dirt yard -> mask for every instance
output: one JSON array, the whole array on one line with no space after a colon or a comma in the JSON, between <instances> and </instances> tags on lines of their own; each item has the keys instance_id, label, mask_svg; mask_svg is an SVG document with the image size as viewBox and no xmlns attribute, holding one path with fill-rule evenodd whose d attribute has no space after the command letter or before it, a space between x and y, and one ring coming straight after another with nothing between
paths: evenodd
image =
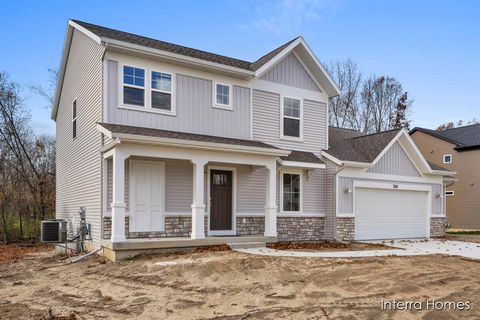
<instances>
[{"instance_id":1,"label":"dirt yard","mask_svg":"<svg viewBox=\"0 0 480 320\"><path fill-rule=\"evenodd\" d=\"M407 319L423 317L427 319L480 319L480 262L453 257L440 256L345 259L293 258L256 256L229 251L218 251L146 256L113 264L98 256L72 265L56 266L60 260L49 252L34 253L19 259L0 263L0 318L5 319L257 319ZM470 301L471 311L387 311L379 309L382 300L423 301L430 299L459 302ZM175 265L161 266L157 262L175 262Z\"/></svg>"}]
</instances>

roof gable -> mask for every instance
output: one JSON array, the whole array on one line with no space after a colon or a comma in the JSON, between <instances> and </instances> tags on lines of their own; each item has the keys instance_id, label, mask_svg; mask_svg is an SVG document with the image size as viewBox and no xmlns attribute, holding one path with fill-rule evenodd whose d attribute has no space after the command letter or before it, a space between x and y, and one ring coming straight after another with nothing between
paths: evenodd
<instances>
[{"instance_id":1,"label":"roof gable","mask_svg":"<svg viewBox=\"0 0 480 320\"><path fill-rule=\"evenodd\" d=\"M374 173L388 174L404 176L421 176L421 175L409 157L403 149L399 142L395 142L381 158L371 167L367 171Z\"/></svg>"},{"instance_id":2,"label":"roof gable","mask_svg":"<svg viewBox=\"0 0 480 320\"><path fill-rule=\"evenodd\" d=\"M261 76L261 79L282 84L305 89L316 91L321 91L318 84L314 81L310 75L296 56L295 53L292 52L285 57L269 70Z\"/></svg>"},{"instance_id":3,"label":"roof gable","mask_svg":"<svg viewBox=\"0 0 480 320\"><path fill-rule=\"evenodd\" d=\"M389 153L391 148L396 144L400 145L405 155L420 174L443 174L449 171L430 166L421 153L406 130L404 129L398 129L366 135L353 130L331 127L329 129L329 139L330 149L322 151L323 155L339 165L351 165L360 166L368 170L376 166L380 161L380 166L373 170L380 170L379 167L388 166L382 162L388 160L389 155L384 161L384 156ZM392 152L399 156L398 148Z\"/></svg>"},{"instance_id":4,"label":"roof gable","mask_svg":"<svg viewBox=\"0 0 480 320\"><path fill-rule=\"evenodd\" d=\"M303 38L304 37L297 37L281 50L277 50L276 54L271 56L269 60L256 70L255 68L255 76L260 78L278 63L291 53L295 53L295 56L301 61L304 68L309 74L314 82L331 98L339 95L341 92L335 83L328 74L326 70Z\"/></svg>"}]
</instances>

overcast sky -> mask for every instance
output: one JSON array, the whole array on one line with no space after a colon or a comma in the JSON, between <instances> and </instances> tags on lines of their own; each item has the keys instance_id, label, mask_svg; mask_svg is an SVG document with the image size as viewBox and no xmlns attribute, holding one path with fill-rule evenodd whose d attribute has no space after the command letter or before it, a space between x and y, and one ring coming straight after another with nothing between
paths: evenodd
<instances>
[{"instance_id":1,"label":"overcast sky","mask_svg":"<svg viewBox=\"0 0 480 320\"><path fill-rule=\"evenodd\" d=\"M321 61L327 62L349 58L357 62L364 75L388 75L396 77L414 100L413 126L434 127L446 121L464 119L480 118L480 1L334 1L320 0L262 1L258 0L236 1L52 1L18 1L3 2L0 14L0 70L5 71L22 86L35 128L39 133L54 133L54 123L44 101L30 92L28 86L36 84L48 85L48 68L58 68L68 19L73 18L171 42L251 61L298 35L303 35Z\"/></svg>"}]
</instances>

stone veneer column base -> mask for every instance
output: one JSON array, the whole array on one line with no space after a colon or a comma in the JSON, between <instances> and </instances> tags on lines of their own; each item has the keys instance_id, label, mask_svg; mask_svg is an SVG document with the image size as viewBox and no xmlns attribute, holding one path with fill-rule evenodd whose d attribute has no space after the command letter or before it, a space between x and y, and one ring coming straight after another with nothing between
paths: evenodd
<instances>
[{"instance_id":1,"label":"stone veneer column base","mask_svg":"<svg viewBox=\"0 0 480 320\"><path fill-rule=\"evenodd\" d=\"M236 232L238 236L242 236L261 235L263 236L265 229L265 221L264 217L236 217Z\"/></svg>"},{"instance_id":2,"label":"stone veneer column base","mask_svg":"<svg viewBox=\"0 0 480 320\"><path fill-rule=\"evenodd\" d=\"M441 237L445 235L445 228L446 218L444 217L431 217L430 220L430 237Z\"/></svg>"},{"instance_id":3,"label":"stone veneer column base","mask_svg":"<svg viewBox=\"0 0 480 320\"><path fill-rule=\"evenodd\" d=\"M355 237L355 218L353 217L336 217L336 239L344 241L354 241Z\"/></svg>"}]
</instances>

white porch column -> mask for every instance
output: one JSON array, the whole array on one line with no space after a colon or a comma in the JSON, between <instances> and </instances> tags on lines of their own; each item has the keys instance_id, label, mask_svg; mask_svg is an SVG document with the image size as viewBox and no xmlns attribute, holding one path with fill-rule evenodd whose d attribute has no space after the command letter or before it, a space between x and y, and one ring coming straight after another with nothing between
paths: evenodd
<instances>
[{"instance_id":1,"label":"white porch column","mask_svg":"<svg viewBox=\"0 0 480 320\"><path fill-rule=\"evenodd\" d=\"M121 242L126 240L125 235L125 216L126 206L124 197L125 175L124 167L126 156L117 146L113 151L113 157L112 161L113 169L113 189L112 191L113 201L111 205L112 210L111 237L111 242Z\"/></svg>"},{"instance_id":2,"label":"white porch column","mask_svg":"<svg viewBox=\"0 0 480 320\"><path fill-rule=\"evenodd\" d=\"M277 178L276 161L272 164L267 166L268 172L268 177L266 197L265 214L265 231L264 235L266 236L277 237L277 216L276 193L276 176Z\"/></svg>"},{"instance_id":3,"label":"white porch column","mask_svg":"<svg viewBox=\"0 0 480 320\"><path fill-rule=\"evenodd\" d=\"M194 159L190 161L193 163L193 202L191 206L192 210L192 224L191 239L205 239L205 230L204 226L205 210L204 183L204 168L208 161L201 159Z\"/></svg>"}]
</instances>

